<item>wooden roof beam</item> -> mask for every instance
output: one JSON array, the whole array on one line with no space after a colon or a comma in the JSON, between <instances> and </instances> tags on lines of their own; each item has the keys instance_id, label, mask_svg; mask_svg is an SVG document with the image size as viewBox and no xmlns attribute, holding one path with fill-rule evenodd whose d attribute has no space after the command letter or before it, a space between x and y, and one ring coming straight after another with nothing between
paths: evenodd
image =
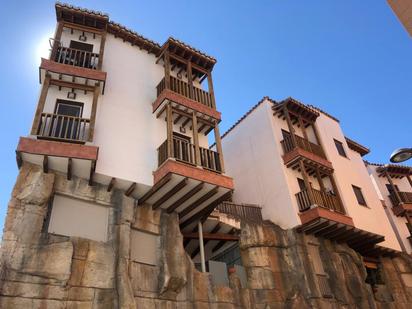
<instances>
[{"instance_id":1,"label":"wooden roof beam","mask_svg":"<svg viewBox=\"0 0 412 309\"><path fill-rule=\"evenodd\" d=\"M186 177L177 184L165 194L158 200L157 201L153 203L152 208L154 210L158 208L164 203L186 186L188 181L188 178Z\"/></svg>"},{"instance_id":2,"label":"wooden roof beam","mask_svg":"<svg viewBox=\"0 0 412 309\"><path fill-rule=\"evenodd\" d=\"M151 197L159 190L171 180L172 175L173 174L169 173L158 182L147 192L139 199L138 200L138 205L141 205Z\"/></svg>"}]
</instances>

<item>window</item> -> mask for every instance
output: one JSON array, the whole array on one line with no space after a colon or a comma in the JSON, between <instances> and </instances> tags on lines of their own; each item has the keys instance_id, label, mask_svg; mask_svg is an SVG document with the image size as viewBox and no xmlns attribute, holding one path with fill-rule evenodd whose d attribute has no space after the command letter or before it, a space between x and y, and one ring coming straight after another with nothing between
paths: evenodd
<instances>
[{"instance_id":1,"label":"window","mask_svg":"<svg viewBox=\"0 0 412 309\"><path fill-rule=\"evenodd\" d=\"M65 100L57 99L55 109L55 114L62 115L55 118L55 123L53 124L55 127L55 131L52 130L52 137L66 139L77 140L79 132L80 126L79 120L75 120L71 117L82 117L83 107L83 103L76 102ZM65 116L71 116L69 117L63 117Z\"/></svg>"},{"instance_id":2,"label":"window","mask_svg":"<svg viewBox=\"0 0 412 309\"><path fill-rule=\"evenodd\" d=\"M304 180L300 178L297 178L299 187L301 191L305 190L306 188Z\"/></svg>"},{"instance_id":3,"label":"window","mask_svg":"<svg viewBox=\"0 0 412 309\"><path fill-rule=\"evenodd\" d=\"M71 48L88 52L92 52L93 50L93 46L92 44L82 43L84 42L75 41L71 40L70 43L70 48Z\"/></svg>"},{"instance_id":4,"label":"window","mask_svg":"<svg viewBox=\"0 0 412 309\"><path fill-rule=\"evenodd\" d=\"M346 157L347 157L343 144L341 142L334 139L334 142L338 152L341 156Z\"/></svg>"},{"instance_id":5,"label":"window","mask_svg":"<svg viewBox=\"0 0 412 309\"><path fill-rule=\"evenodd\" d=\"M354 192L357 199L359 205L367 206L366 202L362 193L361 188L360 188L356 186L352 185L353 189Z\"/></svg>"}]
</instances>

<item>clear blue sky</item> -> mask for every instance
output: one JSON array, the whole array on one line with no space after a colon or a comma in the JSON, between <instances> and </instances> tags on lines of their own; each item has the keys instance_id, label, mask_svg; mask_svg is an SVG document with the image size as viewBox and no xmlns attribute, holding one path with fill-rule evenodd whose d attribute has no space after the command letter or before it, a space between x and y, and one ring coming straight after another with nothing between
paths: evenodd
<instances>
[{"instance_id":1,"label":"clear blue sky","mask_svg":"<svg viewBox=\"0 0 412 309\"><path fill-rule=\"evenodd\" d=\"M262 97L267 95L277 100L292 96L306 103L318 106L340 119L346 135L372 149L372 153L366 156L367 161L386 163L392 150L402 146L412 146L412 40L384 0L308 1L178 1L118 1L71 1L72 4L109 13L111 19L126 26L151 39L163 44L169 35L176 37L217 58L218 62L214 70L214 84L218 107L224 116L221 125L221 134ZM0 226L2 226L10 195L17 173L15 150L19 137L29 133L39 92L38 71L40 56L47 45L47 38L53 34L56 22L53 1L2 1L1 7L0 46L0 58L2 62L0 81L2 96L0 170Z\"/></svg>"}]
</instances>

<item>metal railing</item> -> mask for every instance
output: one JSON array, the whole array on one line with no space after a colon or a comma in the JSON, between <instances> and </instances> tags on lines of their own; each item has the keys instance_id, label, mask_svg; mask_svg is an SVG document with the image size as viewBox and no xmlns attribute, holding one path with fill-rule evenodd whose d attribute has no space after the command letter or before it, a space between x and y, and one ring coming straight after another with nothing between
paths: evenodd
<instances>
[{"instance_id":1,"label":"metal railing","mask_svg":"<svg viewBox=\"0 0 412 309\"><path fill-rule=\"evenodd\" d=\"M299 136L295 135L297 144L297 147L317 155L318 156L323 158L326 159L326 156L321 146L313 143ZM290 135L285 137L284 138L281 142L283 148L284 154L288 153L292 151L296 148L294 144L293 143L292 137Z\"/></svg>"},{"instance_id":2,"label":"metal railing","mask_svg":"<svg viewBox=\"0 0 412 309\"><path fill-rule=\"evenodd\" d=\"M97 69L99 61L99 54L91 52L66 47L58 46L56 49L56 53L53 61L60 63L75 66L91 69Z\"/></svg>"},{"instance_id":3,"label":"metal railing","mask_svg":"<svg viewBox=\"0 0 412 309\"><path fill-rule=\"evenodd\" d=\"M71 142L85 142L88 140L90 128L90 119L56 114L46 113L41 114L40 122L38 128L37 135L42 138L53 139Z\"/></svg>"},{"instance_id":4,"label":"metal railing","mask_svg":"<svg viewBox=\"0 0 412 309\"><path fill-rule=\"evenodd\" d=\"M179 161L190 164L196 165L195 152L195 145L191 143L184 139L173 136L173 155L172 157ZM219 154L216 152L207 148L199 147L200 155L200 160L199 164L203 167L210 170L217 172L221 172L221 170ZM167 148L167 139L158 148L158 162L159 166L168 159Z\"/></svg>"},{"instance_id":5,"label":"metal railing","mask_svg":"<svg viewBox=\"0 0 412 309\"><path fill-rule=\"evenodd\" d=\"M190 85L186 82L172 76L170 76L170 90L179 94L186 97L201 103L209 107L214 108L213 105L212 95L208 92L200 88L193 86L190 92ZM164 77L157 86L157 95L158 97L165 88L166 90L166 82Z\"/></svg>"},{"instance_id":6,"label":"metal railing","mask_svg":"<svg viewBox=\"0 0 412 309\"><path fill-rule=\"evenodd\" d=\"M261 207L257 205L247 204L238 204L230 202L224 202L219 204L216 209L220 212L230 215L236 218L247 220L252 222L259 223L263 222L261 210Z\"/></svg>"},{"instance_id":7,"label":"metal railing","mask_svg":"<svg viewBox=\"0 0 412 309\"><path fill-rule=\"evenodd\" d=\"M310 197L309 193L307 189L305 189L297 193L296 196L298 203L299 209L301 212L310 209L311 206L314 205L332 210L344 214L345 212L337 196L331 193L327 193L316 189L310 188L314 200L313 203L310 201Z\"/></svg>"}]
</instances>

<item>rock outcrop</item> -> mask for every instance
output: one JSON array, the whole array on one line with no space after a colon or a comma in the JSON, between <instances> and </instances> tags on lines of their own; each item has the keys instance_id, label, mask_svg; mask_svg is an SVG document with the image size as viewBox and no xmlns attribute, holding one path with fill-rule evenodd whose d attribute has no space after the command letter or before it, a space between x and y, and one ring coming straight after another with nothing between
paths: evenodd
<instances>
[{"instance_id":1,"label":"rock outcrop","mask_svg":"<svg viewBox=\"0 0 412 309\"><path fill-rule=\"evenodd\" d=\"M159 210L153 211L149 206L137 206L134 200L115 190L108 192L107 187L97 184L90 187L86 180L75 178L69 181L62 174L51 172L44 174L40 167L24 163L21 169L11 199L4 228L0 269L0 308L52 309L57 308L136 308L140 309L161 308L220 308L224 309L315 308L412 308L412 257L405 255L381 259L381 271L384 283L373 287L365 283L366 273L361 256L345 245L288 230L283 230L272 224L258 225L242 223L239 245L243 265L246 271L247 284L242 286L240 278L233 271L229 275L229 286L214 285L210 274L197 271L183 247L183 240L176 215L163 213ZM50 215L51 199L54 194L61 194L108 207L108 241L100 242L76 237L60 236L47 233L47 224ZM157 259L151 264L140 262L132 256L133 237L133 232L143 232L158 240Z\"/></svg>"}]
</instances>

